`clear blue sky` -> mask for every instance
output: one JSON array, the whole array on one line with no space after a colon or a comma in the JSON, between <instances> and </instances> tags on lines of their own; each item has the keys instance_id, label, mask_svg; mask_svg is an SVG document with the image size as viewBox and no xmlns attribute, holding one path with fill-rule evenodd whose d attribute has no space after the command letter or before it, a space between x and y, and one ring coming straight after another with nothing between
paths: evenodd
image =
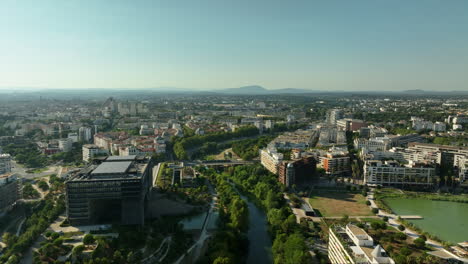
<instances>
[{"instance_id":1,"label":"clear blue sky","mask_svg":"<svg viewBox=\"0 0 468 264\"><path fill-rule=\"evenodd\" d=\"M289 87L328 90L396 90L415 89L438 90L468 90L468 1L464 0L321 0L263 0L165 0L0 0L0 87L101 88L129 88L174 87L201 89L214 89L256 84L272 89Z\"/></svg>"}]
</instances>

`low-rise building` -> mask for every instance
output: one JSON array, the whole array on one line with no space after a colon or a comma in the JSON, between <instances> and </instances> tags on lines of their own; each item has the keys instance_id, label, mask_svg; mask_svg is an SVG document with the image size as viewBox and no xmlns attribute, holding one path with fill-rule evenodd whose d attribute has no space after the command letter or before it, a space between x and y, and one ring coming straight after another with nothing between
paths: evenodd
<instances>
[{"instance_id":1,"label":"low-rise building","mask_svg":"<svg viewBox=\"0 0 468 264\"><path fill-rule=\"evenodd\" d=\"M87 162L91 161L94 157L98 156L107 155L109 154L109 151L105 149L101 148L96 145L92 144L85 144L87 145L83 145L82 149L83 161Z\"/></svg>"},{"instance_id":2,"label":"low-rise building","mask_svg":"<svg viewBox=\"0 0 468 264\"><path fill-rule=\"evenodd\" d=\"M389 257L387 253L379 244L375 245L374 241L371 236L368 235L366 231L352 224L348 224L344 227L335 225L329 228L329 233L328 254L330 262L333 264L395 264L394 260Z\"/></svg>"}]
</instances>

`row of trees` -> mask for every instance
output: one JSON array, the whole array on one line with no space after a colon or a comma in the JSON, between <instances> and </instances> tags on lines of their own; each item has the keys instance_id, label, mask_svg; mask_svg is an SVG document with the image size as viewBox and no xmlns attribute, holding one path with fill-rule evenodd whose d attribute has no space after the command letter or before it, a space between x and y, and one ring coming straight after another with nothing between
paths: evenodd
<instances>
[{"instance_id":1,"label":"row of trees","mask_svg":"<svg viewBox=\"0 0 468 264\"><path fill-rule=\"evenodd\" d=\"M182 160L188 158L187 150L199 147L208 142L213 143L224 141L236 138L257 135L259 132L257 128L253 126L247 126L239 128L234 132L221 132L213 133L206 135L196 135L189 137L185 137L181 139L175 139L173 150L177 158Z\"/></svg>"},{"instance_id":2,"label":"row of trees","mask_svg":"<svg viewBox=\"0 0 468 264\"><path fill-rule=\"evenodd\" d=\"M198 263L207 263L228 264L241 263L245 262L248 248L248 241L246 234L248 227L249 216L247 204L240 196L235 189L225 178L220 176L212 169L202 169L203 174L209 177L211 182L215 184L219 199L219 214L218 229L209 243L209 254L201 259Z\"/></svg>"},{"instance_id":3,"label":"row of trees","mask_svg":"<svg viewBox=\"0 0 468 264\"><path fill-rule=\"evenodd\" d=\"M253 195L266 212L269 226L269 232L273 240L273 244L272 251L273 251L274 263L296 264L307 263L311 263L310 255L308 254L304 236L302 235L303 231L300 225L296 223L296 218L287 204L283 196L284 187L277 181L276 176L265 170L262 166L258 165L240 166L228 169L227 175L243 190Z\"/></svg>"},{"instance_id":4,"label":"row of trees","mask_svg":"<svg viewBox=\"0 0 468 264\"><path fill-rule=\"evenodd\" d=\"M12 235L8 240L7 249L4 255L0 258L0 262L4 263L7 262L12 264L19 263L19 259L21 254L32 245L39 235L46 230L50 223L56 219L65 209L65 203L63 197L56 198L58 199L47 198L39 203L35 208L33 214L28 217L23 228L26 230L20 236Z\"/></svg>"},{"instance_id":5,"label":"row of trees","mask_svg":"<svg viewBox=\"0 0 468 264\"><path fill-rule=\"evenodd\" d=\"M251 160L259 155L259 150L265 147L270 141L274 139L274 136L261 136L261 137L254 139L248 139L237 141L232 143L232 150L240 157L244 160Z\"/></svg>"}]
</instances>

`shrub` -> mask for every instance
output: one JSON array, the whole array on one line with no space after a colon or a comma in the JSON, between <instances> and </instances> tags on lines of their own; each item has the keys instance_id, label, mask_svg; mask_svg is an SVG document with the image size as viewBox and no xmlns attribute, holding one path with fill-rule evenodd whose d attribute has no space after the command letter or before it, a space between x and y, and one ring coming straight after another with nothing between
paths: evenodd
<instances>
[{"instance_id":1,"label":"shrub","mask_svg":"<svg viewBox=\"0 0 468 264\"><path fill-rule=\"evenodd\" d=\"M383 219L384 222L388 222L389 218L386 216L384 216Z\"/></svg>"},{"instance_id":2,"label":"shrub","mask_svg":"<svg viewBox=\"0 0 468 264\"><path fill-rule=\"evenodd\" d=\"M370 206L371 204L371 202L370 201L366 201L366 205Z\"/></svg>"},{"instance_id":3,"label":"shrub","mask_svg":"<svg viewBox=\"0 0 468 264\"><path fill-rule=\"evenodd\" d=\"M377 208L373 208L372 211L372 213L377 214L378 214L379 210Z\"/></svg>"},{"instance_id":4,"label":"shrub","mask_svg":"<svg viewBox=\"0 0 468 264\"><path fill-rule=\"evenodd\" d=\"M402 247L400 250L400 254L406 256L407 256L411 255L412 251L410 249L406 247Z\"/></svg>"},{"instance_id":5,"label":"shrub","mask_svg":"<svg viewBox=\"0 0 468 264\"><path fill-rule=\"evenodd\" d=\"M416 239L415 239L413 243L414 243L414 245L418 248L424 248L425 246L425 240L421 239L423 238L418 238Z\"/></svg>"},{"instance_id":6,"label":"shrub","mask_svg":"<svg viewBox=\"0 0 468 264\"><path fill-rule=\"evenodd\" d=\"M404 231L405 229L405 227L404 226L400 224L398 227L398 228L400 231Z\"/></svg>"},{"instance_id":7,"label":"shrub","mask_svg":"<svg viewBox=\"0 0 468 264\"><path fill-rule=\"evenodd\" d=\"M83 243L86 245L89 245L95 242L95 240L94 236L90 234L86 234L83 239Z\"/></svg>"},{"instance_id":8,"label":"shrub","mask_svg":"<svg viewBox=\"0 0 468 264\"><path fill-rule=\"evenodd\" d=\"M407 236L405 233L399 232L397 233L395 233L394 237L399 240L406 240Z\"/></svg>"}]
</instances>

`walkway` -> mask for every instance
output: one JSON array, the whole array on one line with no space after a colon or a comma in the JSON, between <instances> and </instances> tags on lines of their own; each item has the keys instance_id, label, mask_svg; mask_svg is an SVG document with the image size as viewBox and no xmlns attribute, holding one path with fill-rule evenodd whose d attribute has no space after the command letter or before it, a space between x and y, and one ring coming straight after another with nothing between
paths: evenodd
<instances>
[{"instance_id":1,"label":"walkway","mask_svg":"<svg viewBox=\"0 0 468 264\"><path fill-rule=\"evenodd\" d=\"M403 231L399 231L398 227L401 223L397 220L399 216L394 214L388 213L383 210L382 210L376 205L374 197L374 190L375 189L371 188L368 194L367 199L371 204L371 208L376 208L379 210L377 216L381 218L385 217L385 216L389 218L388 224L400 232L404 233L409 237L414 240L414 239L419 238L420 234L419 234L415 231L408 228L404 228L406 229ZM440 243L436 241L429 239L427 239L426 244L437 249L442 249L444 246Z\"/></svg>"},{"instance_id":2,"label":"walkway","mask_svg":"<svg viewBox=\"0 0 468 264\"><path fill-rule=\"evenodd\" d=\"M194 243L178 260L173 263L178 264L182 263L186 257L190 258L191 254L193 254L191 258L191 263L197 260L201 252L202 247L205 245L205 241L212 235L208 233L207 226L210 223L212 215L216 207L217 203L217 194L208 180L208 189L212 196L212 200L210 206L207 216L203 224L199 238Z\"/></svg>"}]
</instances>

